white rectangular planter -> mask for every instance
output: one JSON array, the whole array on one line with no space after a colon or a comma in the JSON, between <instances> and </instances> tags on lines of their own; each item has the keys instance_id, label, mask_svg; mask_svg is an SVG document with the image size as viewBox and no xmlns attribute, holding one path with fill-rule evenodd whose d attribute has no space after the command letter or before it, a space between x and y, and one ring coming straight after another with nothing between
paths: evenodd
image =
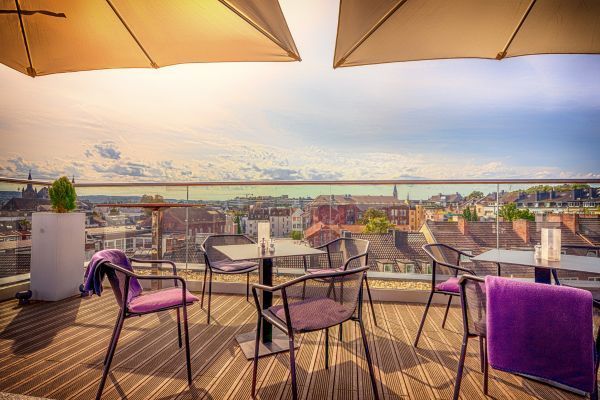
<instances>
[{"instance_id":1,"label":"white rectangular planter","mask_svg":"<svg viewBox=\"0 0 600 400\"><path fill-rule=\"evenodd\" d=\"M32 298L36 300L57 301L78 294L78 289L83 280L83 267L85 259L85 213L61 213L41 212L32 214L32 244L30 289L32 290Z\"/></svg>"}]
</instances>

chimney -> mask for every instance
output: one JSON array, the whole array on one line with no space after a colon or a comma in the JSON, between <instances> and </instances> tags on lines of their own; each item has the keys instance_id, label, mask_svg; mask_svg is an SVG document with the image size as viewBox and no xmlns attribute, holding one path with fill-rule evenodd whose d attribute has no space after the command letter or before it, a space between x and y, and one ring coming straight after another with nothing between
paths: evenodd
<instances>
[{"instance_id":1,"label":"chimney","mask_svg":"<svg viewBox=\"0 0 600 400\"><path fill-rule=\"evenodd\" d=\"M395 247L398 248L406 248L408 245L408 233L403 231L397 230L393 230L392 232L394 240Z\"/></svg>"},{"instance_id":2,"label":"chimney","mask_svg":"<svg viewBox=\"0 0 600 400\"><path fill-rule=\"evenodd\" d=\"M579 221L578 220L578 214L562 214L562 221L561 221L567 229L573 233L577 234Z\"/></svg>"},{"instance_id":3,"label":"chimney","mask_svg":"<svg viewBox=\"0 0 600 400\"><path fill-rule=\"evenodd\" d=\"M458 227L460 231L463 235L468 235L468 224L466 220L462 217L459 217L458 220Z\"/></svg>"},{"instance_id":4,"label":"chimney","mask_svg":"<svg viewBox=\"0 0 600 400\"><path fill-rule=\"evenodd\" d=\"M340 232L340 236L344 238L350 238L352 237L352 233L351 232L346 230L343 230Z\"/></svg>"},{"instance_id":5,"label":"chimney","mask_svg":"<svg viewBox=\"0 0 600 400\"><path fill-rule=\"evenodd\" d=\"M529 221L523 219L519 219L517 220L513 220L512 223L513 230L526 244L529 243L530 239L530 232Z\"/></svg>"}]
</instances>

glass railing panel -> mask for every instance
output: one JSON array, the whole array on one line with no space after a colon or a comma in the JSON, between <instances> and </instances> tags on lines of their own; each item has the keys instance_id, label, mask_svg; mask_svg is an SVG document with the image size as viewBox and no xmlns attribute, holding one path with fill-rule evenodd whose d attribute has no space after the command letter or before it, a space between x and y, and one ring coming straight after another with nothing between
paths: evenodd
<instances>
[{"instance_id":1,"label":"glass railing panel","mask_svg":"<svg viewBox=\"0 0 600 400\"><path fill-rule=\"evenodd\" d=\"M49 211L51 206L48 197L48 192L46 186L23 183L19 184L0 182L0 281L9 284L16 279L30 272L31 254L31 233L32 213L39 211Z\"/></svg>"}]
</instances>

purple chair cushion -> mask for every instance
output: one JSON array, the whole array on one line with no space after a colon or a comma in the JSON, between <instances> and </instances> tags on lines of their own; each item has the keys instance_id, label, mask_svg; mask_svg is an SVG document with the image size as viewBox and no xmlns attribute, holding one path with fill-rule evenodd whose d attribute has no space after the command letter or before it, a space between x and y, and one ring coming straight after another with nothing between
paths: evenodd
<instances>
[{"instance_id":1,"label":"purple chair cushion","mask_svg":"<svg viewBox=\"0 0 600 400\"><path fill-rule=\"evenodd\" d=\"M459 293L460 292L459 283L458 285L459 278L455 277L451 277L445 281L440 283L436 285L436 289L442 291L448 292Z\"/></svg>"},{"instance_id":2,"label":"purple chair cushion","mask_svg":"<svg viewBox=\"0 0 600 400\"><path fill-rule=\"evenodd\" d=\"M257 263L253 261L237 261L223 260L221 261L217 261L210 264L213 269L217 269L226 272L232 272L244 270L254 267L258 267Z\"/></svg>"},{"instance_id":3,"label":"purple chair cushion","mask_svg":"<svg viewBox=\"0 0 600 400\"><path fill-rule=\"evenodd\" d=\"M520 373L552 381L587 392L593 392L595 379L593 325L593 302L591 292L573 288L513 280L488 275L485 280L487 297L487 340L489 363L493 368L514 373Z\"/></svg>"},{"instance_id":4,"label":"purple chair cushion","mask_svg":"<svg viewBox=\"0 0 600 400\"><path fill-rule=\"evenodd\" d=\"M319 298L317 299L309 299L289 304L289 308L292 326L295 331L309 331L322 329L336 325L346 320L354 312L338 302L328 298ZM285 311L283 305L279 305L268 308L274 315L285 323L286 323Z\"/></svg>"},{"instance_id":5,"label":"purple chair cushion","mask_svg":"<svg viewBox=\"0 0 600 400\"><path fill-rule=\"evenodd\" d=\"M136 297L131 300L128 305L128 311L135 313L145 313L154 311L178 305L182 305L182 289L179 287L174 287L144 294ZM188 291L186 291L186 303L192 303L200 300Z\"/></svg>"},{"instance_id":6,"label":"purple chair cushion","mask_svg":"<svg viewBox=\"0 0 600 400\"><path fill-rule=\"evenodd\" d=\"M307 269L306 272L307 274L311 274L311 275L327 273L338 272L344 271L344 266L337 268L312 269Z\"/></svg>"}]
</instances>

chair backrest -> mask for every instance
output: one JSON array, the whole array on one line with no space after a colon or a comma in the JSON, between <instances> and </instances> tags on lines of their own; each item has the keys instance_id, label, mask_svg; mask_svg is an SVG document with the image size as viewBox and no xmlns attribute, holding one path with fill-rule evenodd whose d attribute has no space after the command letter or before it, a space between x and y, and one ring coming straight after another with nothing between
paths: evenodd
<instances>
[{"instance_id":1,"label":"chair backrest","mask_svg":"<svg viewBox=\"0 0 600 400\"><path fill-rule=\"evenodd\" d=\"M458 270L452 267L460 266L461 256L460 252L451 246L440 243L435 243L433 244L427 244L422 246L423 249L428 256L432 259L433 263L432 274L449 275L457 276Z\"/></svg>"},{"instance_id":2,"label":"chair backrest","mask_svg":"<svg viewBox=\"0 0 600 400\"><path fill-rule=\"evenodd\" d=\"M330 308L336 306L335 315L335 320L328 319L329 326L333 326L343 322L349 319L354 315L358 308L359 318L362 313L361 305L362 301L362 281L368 266L362 267L344 271L313 275L306 275L295 283L293 283L283 289L286 301L291 305L297 302L303 302L315 305L315 311L307 315L306 318L315 318L315 321L324 316L318 311L324 307ZM332 313L326 314L330 319ZM321 325L316 322L315 325Z\"/></svg>"},{"instance_id":3,"label":"chair backrest","mask_svg":"<svg viewBox=\"0 0 600 400\"><path fill-rule=\"evenodd\" d=\"M469 335L486 336L487 327L486 322L486 298L485 281L483 278L471 275L462 275L459 282L461 290L461 303L463 318L464 329Z\"/></svg>"},{"instance_id":4,"label":"chair backrest","mask_svg":"<svg viewBox=\"0 0 600 400\"><path fill-rule=\"evenodd\" d=\"M330 266L334 268L343 267L346 269L353 269L368 265L368 252L370 243L368 240L355 238L339 238L327 244L327 249Z\"/></svg>"},{"instance_id":5,"label":"chair backrest","mask_svg":"<svg viewBox=\"0 0 600 400\"><path fill-rule=\"evenodd\" d=\"M220 234L218 235L212 235L207 237L201 245L203 251L209 263L213 263L217 261L227 260L228 259L225 255L214 248L214 246L237 245L256 243L251 239L245 235L237 234Z\"/></svg>"},{"instance_id":6,"label":"chair backrest","mask_svg":"<svg viewBox=\"0 0 600 400\"><path fill-rule=\"evenodd\" d=\"M108 279L115 296L115 298L120 307L123 308L125 304L123 299L129 296L129 289L130 277L132 273L126 270L121 267L116 265L109 262L104 262L100 267L105 269L106 276Z\"/></svg>"}]
</instances>

